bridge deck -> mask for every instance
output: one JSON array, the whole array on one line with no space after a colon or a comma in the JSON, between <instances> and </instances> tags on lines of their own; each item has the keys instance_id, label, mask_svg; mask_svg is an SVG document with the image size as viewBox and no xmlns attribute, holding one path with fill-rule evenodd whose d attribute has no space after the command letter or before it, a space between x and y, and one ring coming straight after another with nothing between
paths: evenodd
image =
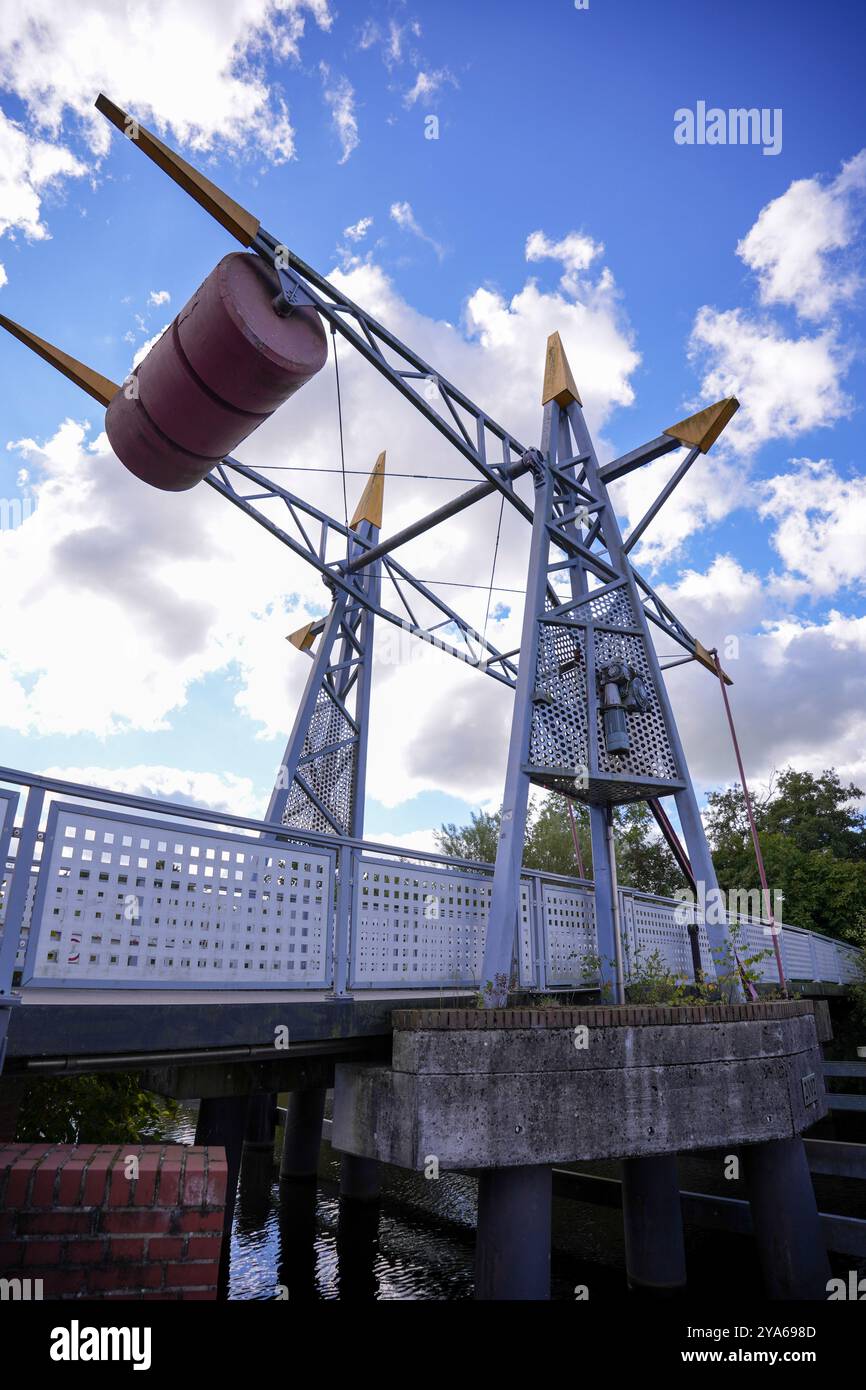
<instances>
[{"instance_id":1,"label":"bridge deck","mask_svg":"<svg viewBox=\"0 0 866 1390\"><path fill-rule=\"evenodd\" d=\"M392 1011L421 1002L465 1003L472 991L413 990L365 991L362 997L337 999L319 990L139 990L27 988L10 1014L6 1071L56 1072L181 1064L273 1061L280 1058L352 1055L390 1039ZM285 1048L274 1047L279 1030L287 1031Z\"/></svg>"}]
</instances>

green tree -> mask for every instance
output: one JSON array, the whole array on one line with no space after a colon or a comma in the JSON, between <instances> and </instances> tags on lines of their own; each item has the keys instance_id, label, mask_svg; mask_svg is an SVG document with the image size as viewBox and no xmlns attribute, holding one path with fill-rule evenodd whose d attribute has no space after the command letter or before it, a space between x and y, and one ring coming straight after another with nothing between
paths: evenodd
<instances>
[{"instance_id":1,"label":"green tree","mask_svg":"<svg viewBox=\"0 0 866 1390\"><path fill-rule=\"evenodd\" d=\"M658 832L648 805L640 801L615 810L614 829L619 881L624 886L631 886L647 892L670 896L684 883L670 851ZM563 796L551 794L533 804L529 813L523 859L526 868L575 877L578 871L567 802ZM501 814L472 813L469 825L459 827L452 823L444 825L435 834L437 848L445 854L492 863L495 859ZM592 877L592 854L588 812L583 806L575 806L575 818L584 866L588 876Z\"/></svg>"},{"instance_id":2,"label":"green tree","mask_svg":"<svg viewBox=\"0 0 866 1390\"><path fill-rule=\"evenodd\" d=\"M177 1110L176 1102L163 1100L152 1093L141 1089L135 1074L114 1074L37 1078L28 1085L22 1095L16 1127L16 1141L22 1142L81 1143L134 1143L160 1139Z\"/></svg>"},{"instance_id":3,"label":"green tree","mask_svg":"<svg viewBox=\"0 0 866 1390\"><path fill-rule=\"evenodd\" d=\"M528 830L524 853L524 862L527 867L550 873L578 876L579 872L567 802L562 796L551 794L534 807ZM581 806L574 806L575 825L584 868L587 874L591 875L592 855L588 812Z\"/></svg>"},{"instance_id":4,"label":"green tree","mask_svg":"<svg viewBox=\"0 0 866 1390\"><path fill-rule=\"evenodd\" d=\"M866 919L866 822L854 803L863 793L854 785L843 786L834 770L825 770L818 776L789 767L773 778L767 788L753 799L758 836L771 892L782 893L781 918L788 924L843 938L852 938ZM725 892L759 887L759 878L742 791L737 783L732 788L709 794L706 823L719 883Z\"/></svg>"},{"instance_id":5,"label":"green tree","mask_svg":"<svg viewBox=\"0 0 866 1390\"><path fill-rule=\"evenodd\" d=\"M459 827L453 823L443 824L439 831L433 832L438 851L445 855L487 863L491 863L495 860L500 828L500 812L490 814L483 811L471 814L470 825Z\"/></svg>"}]
</instances>

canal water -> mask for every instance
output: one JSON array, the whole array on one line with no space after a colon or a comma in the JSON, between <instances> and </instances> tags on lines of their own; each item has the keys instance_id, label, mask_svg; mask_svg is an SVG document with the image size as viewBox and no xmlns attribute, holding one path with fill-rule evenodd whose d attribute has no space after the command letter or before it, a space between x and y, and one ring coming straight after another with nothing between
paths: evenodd
<instances>
[{"instance_id":1,"label":"canal water","mask_svg":"<svg viewBox=\"0 0 866 1390\"><path fill-rule=\"evenodd\" d=\"M472 1298L476 1186L472 1177L444 1173L436 1182L400 1169L386 1168L382 1201L378 1204L339 1203L339 1158L324 1144L318 1181L279 1183L271 1154L246 1150L239 1188L232 1240L229 1298L233 1300L459 1300ZM626 1293L621 1211L556 1195L553 1213L552 1295L555 1300L615 1301ZM686 1227L689 1297L762 1298L752 1241L724 1231ZM709 1157L681 1159L680 1178L684 1190L712 1192L725 1197L745 1195L738 1185L723 1181L722 1163ZM843 1180L816 1180L820 1209L866 1217L863 1185ZM167 1137L186 1144L195 1141L195 1107L183 1107ZM580 1172L618 1178L618 1164L580 1164ZM850 1257L841 1261L840 1273L858 1264Z\"/></svg>"}]
</instances>

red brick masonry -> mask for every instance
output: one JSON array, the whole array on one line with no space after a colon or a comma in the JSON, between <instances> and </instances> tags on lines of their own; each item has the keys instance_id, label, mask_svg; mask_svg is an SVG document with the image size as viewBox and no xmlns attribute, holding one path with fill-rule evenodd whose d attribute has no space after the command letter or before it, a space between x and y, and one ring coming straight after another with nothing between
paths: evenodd
<instances>
[{"instance_id":1,"label":"red brick masonry","mask_svg":"<svg viewBox=\"0 0 866 1390\"><path fill-rule=\"evenodd\" d=\"M43 1281L43 1298L215 1299L228 1174L223 1148L179 1145L90 1145L0 1144L0 1278Z\"/></svg>"}]
</instances>

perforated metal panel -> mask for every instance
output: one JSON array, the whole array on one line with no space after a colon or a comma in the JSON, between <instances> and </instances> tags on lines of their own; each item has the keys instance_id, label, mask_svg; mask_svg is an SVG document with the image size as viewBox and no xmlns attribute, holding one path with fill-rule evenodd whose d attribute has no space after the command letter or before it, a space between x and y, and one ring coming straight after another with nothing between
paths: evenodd
<instances>
[{"instance_id":1,"label":"perforated metal panel","mask_svg":"<svg viewBox=\"0 0 866 1390\"><path fill-rule=\"evenodd\" d=\"M529 759L533 767L548 769L573 769L572 777L589 765L587 734L587 692L584 631L574 624L546 622L539 623L539 648L536 672L536 696L533 707Z\"/></svg>"},{"instance_id":2,"label":"perforated metal panel","mask_svg":"<svg viewBox=\"0 0 866 1390\"><path fill-rule=\"evenodd\" d=\"M753 956L762 955L761 959L754 962L749 968L761 983L778 983L778 970L773 943L772 933L762 923L736 918L740 931L741 948L738 954Z\"/></svg>"},{"instance_id":3,"label":"perforated metal panel","mask_svg":"<svg viewBox=\"0 0 866 1390\"><path fill-rule=\"evenodd\" d=\"M807 933L784 928L782 935L782 953L785 972L789 979L812 980L815 967L834 970L833 975L823 977L829 979L836 979L838 968L836 954L831 947L820 954Z\"/></svg>"},{"instance_id":4,"label":"perforated metal panel","mask_svg":"<svg viewBox=\"0 0 866 1390\"><path fill-rule=\"evenodd\" d=\"M599 771L614 774L624 781L631 775L647 777L660 781L675 781L679 775L652 677L643 639L622 633L596 630L596 669L613 660L624 660L642 677L650 702L645 713L627 712L626 719L631 749L627 754L608 755L605 744L601 710L596 706L599 758Z\"/></svg>"},{"instance_id":5,"label":"perforated metal panel","mask_svg":"<svg viewBox=\"0 0 866 1390\"><path fill-rule=\"evenodd\" d=\"M19 799L17 793L0 789L0 939L5 928L6 900L11 876L9 865L10 846L15 812Z\"/></svg>"},{"instance_id":6,"label":"perforated metal panel","mask_svg":"<svg viewBox=\"0 0 866 1390\"><path fill-rule=\"evenodd\" d=\"M836 943L819 936L812 936L812 947L814 954L814 973L809 960L806 965L807 974L799 975L794 966L793 953L794 938L801 940L800 935L785 931L783 937L785 948L785 962L787 971L793 978L818 979L829 981L843 981L852 977L846 974L843 963L846 957Z\"/></svg>"},{"instance_id":7,"label":"perforated metal panel","mask_svg":"<svg viewBox=\"0 0 866 1390\"><path fill-rule=\"evenodd\" d=\"M352 983L358 986L435 985L469 987L481 985L481 967L492 886L491 876L460 873L428 865L406 865L363 857L356 861L353 903ZM521 883L519 983L527 988L535 981L529 884Z\"/></svg>"},{"instance_id":8,"label":"perforated metal panel","mask_svg":"<svg viewBox=\"0 0 866 1390\"><path fill-rule=\"evenodd\" d=\"M56 804L50 812L34 914L39 932L28 953L27 976L37 983L145 984L221 987L319 987L330 982L334 861L331 853L305 846L268 846L253 838L235 837L196 827L118 816Z\"/></svg>"},{"instance_id":9,"label":"perforated metal panel","mask_svg":"<svg viewBox=\"0 0 866 1390\"><path fill-rule=\"evenodd\" d=\"M324 686L319 692L304 742L298 770L314 794L335 819L342 833L349 834L356 763L356 729ZM282 822L294 828L322 833L334 833L334 827L298 781L293 780Z\"/></svg>"}]
</instances>

